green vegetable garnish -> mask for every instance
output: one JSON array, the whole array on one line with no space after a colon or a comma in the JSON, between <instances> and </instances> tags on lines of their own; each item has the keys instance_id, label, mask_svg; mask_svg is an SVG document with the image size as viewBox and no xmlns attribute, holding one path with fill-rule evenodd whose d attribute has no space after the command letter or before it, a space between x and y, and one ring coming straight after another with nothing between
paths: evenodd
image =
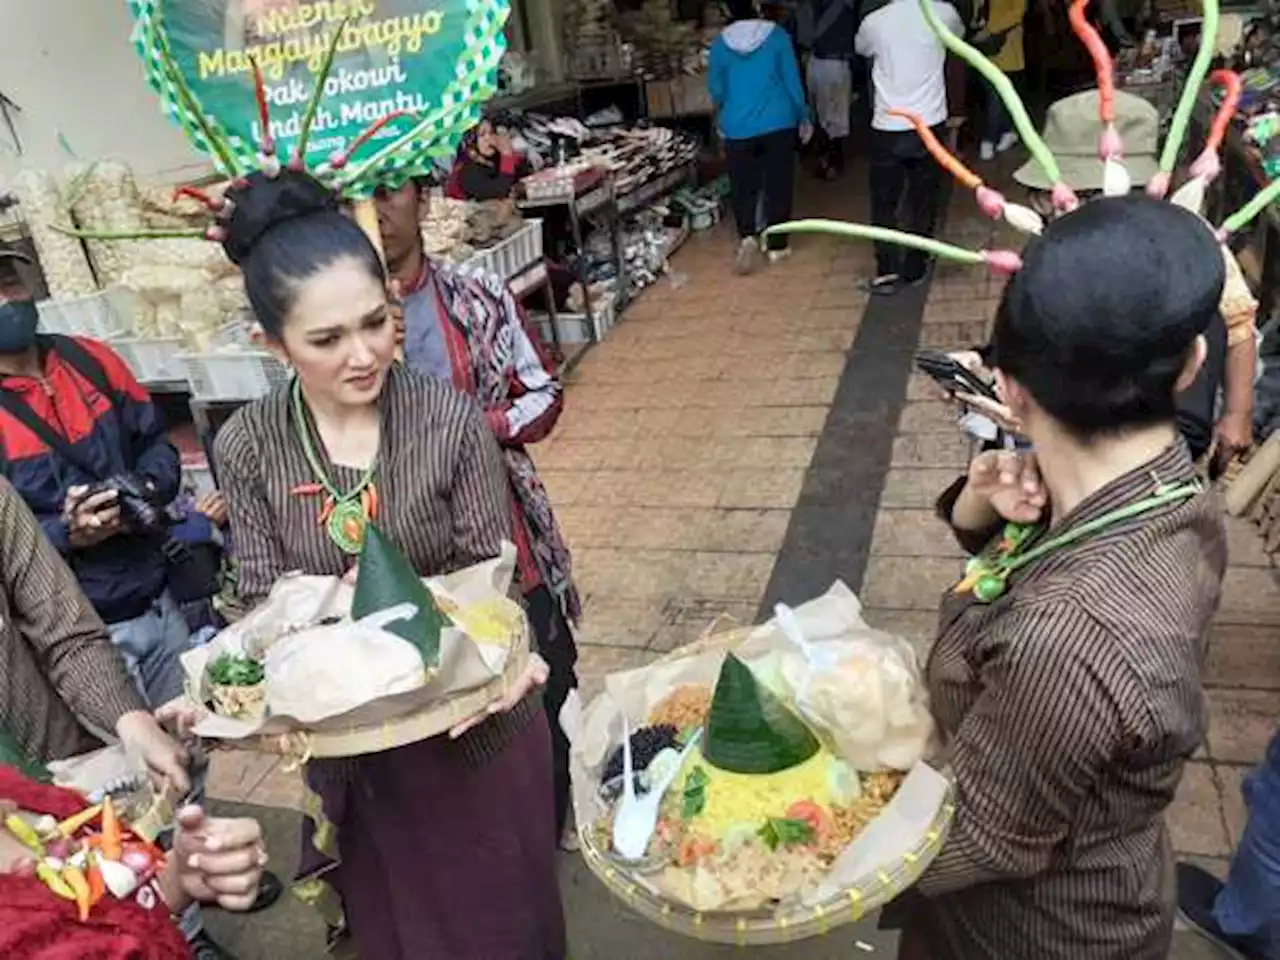
<instances>
[{"instance_id":1,"label":"green vegetable garnish","mask_svg":"<svg viewBox=\"0 0 1280 960\"><path fill-rule=\"evenodd\" d=\"M757 834L772 852L780 846L784 847L810 844L814 839L815 833L811 824L803 819L769 818Z\"/></svg>"},{"instance_id":2,"label":"green vegetable garnish","mask_svg":"<svg viewBox=\"0 0 1280 960\"><path fill-rule=\"evenodd\" d=\"M682 819L688 820L702 812L706 803L706 789L709 779L703 767L695 767L690 773L684 785L681 812Z\"/></svg>"},{"instance_id":3,"label":"green vegetable garnish","mask_svg":"<svg viewBox=\"0 0 1280 960\"><path fill-rule=\"evenodd\" d=\"M262 683L265 677L263 664L249 657L223 653L210 666L208 671L210 680L216 684L224 686L252 686Z\"/></svg>"}]
</instances>

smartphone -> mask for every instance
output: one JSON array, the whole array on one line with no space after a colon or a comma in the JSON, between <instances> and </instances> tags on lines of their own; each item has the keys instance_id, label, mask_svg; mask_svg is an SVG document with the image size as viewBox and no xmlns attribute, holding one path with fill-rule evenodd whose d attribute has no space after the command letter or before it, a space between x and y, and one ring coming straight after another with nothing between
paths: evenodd
<instances>
[{"instance_id":1,"label":"smartphone","mask_svg":"<svg viewBox=\"0 0 1280 960\"><path fill-rule=\"evenodd\" d=\"M965 393L1000 402L994 388L952 357L941 351L925 350L917 352L914 365L922 372L929 376L950 394Z\"/></svg>"}]
</instances>

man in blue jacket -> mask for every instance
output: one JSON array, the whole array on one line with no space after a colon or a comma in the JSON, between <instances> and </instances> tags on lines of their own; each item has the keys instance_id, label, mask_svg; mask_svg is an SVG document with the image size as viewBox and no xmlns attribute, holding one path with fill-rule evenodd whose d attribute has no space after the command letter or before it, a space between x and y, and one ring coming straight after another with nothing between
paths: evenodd
<instances>
[{"instance_id":1,"label":"man in blue jacket","mask_svg":"<svg viewBox=\"0 0 1280 960\"><path fill-rule=\"evenodd\" d=\"M732 205L740 239L735 268L740 275L753 272L760 263L760 229L788 221L791 216L796 137L807 143L813 131L792 43L783 28L758 16L753 0L728 0L731 22L712 43L707 86L718 113L720 132L724 136ZM789 253L786 237L769 237L768 244L770 262L782 259ZM759 203L763 194L764 223L759 223Z\"/></svg>"}]
</instances>

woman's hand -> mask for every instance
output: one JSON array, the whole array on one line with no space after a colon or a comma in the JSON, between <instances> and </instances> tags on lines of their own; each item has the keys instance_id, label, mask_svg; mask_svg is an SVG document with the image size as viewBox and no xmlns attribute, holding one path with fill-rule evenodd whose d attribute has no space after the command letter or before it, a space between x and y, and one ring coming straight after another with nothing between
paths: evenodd
<instances>
[{"instance_id":1,"label":"woman's hand","mask_svg":"<svg viewBox=\"0 0 1280 960\"><path fill-rule=\"evenodd\" d=\"M179 811L173 849L161 881L170 910L178 913L191 900L215 904L229 911L246 911L254 904L263 870L268 862L260 826L256 820L244 818L209 818L199 806L188 806Z\"/></svg>"},{"instance_id":2,"label":"woman's hand","mask_svg":"<svg viewBox=\"0 0 1280 960\"><path fill-rule=\"evenodd\" d=\"M142 759L154 779L167 782L179 795L184 795L191 789L190 779L187 769L190 759L187 751L167 734L153 715L143 711L134 711L123 715L117 723L116 732L126 751Z\"/></svg>"},{"instance_id":3,"label":"woman's hand","mask_svg":"<svg viewBox=\"0 0 1280 960\"><path fill-rule=\"evenodd\" d=\"M1049 499L1040 478L1034 454L1027 452L1005 451L988 451L980 454L971 462L967 482L953 508L951 520L954 526L962 530L977 531L986 529L1002 520L1020 523L1033 523L1039 520Z\"/></svg>"},{"instance_id":4,"label":"woman's hand","mask_svg":"<svg viewBox=\"0 0 1280 960\"><path fill-rule=\"evenodd\" d=\"M549 667L540 655L532 653L523 674L502 699L490 704L486 710L454 726L449 732L450 739L456 739L492 716L510 711L518 704L534 689L545 685L549 676Z\"/></svg>"}]
</instances>

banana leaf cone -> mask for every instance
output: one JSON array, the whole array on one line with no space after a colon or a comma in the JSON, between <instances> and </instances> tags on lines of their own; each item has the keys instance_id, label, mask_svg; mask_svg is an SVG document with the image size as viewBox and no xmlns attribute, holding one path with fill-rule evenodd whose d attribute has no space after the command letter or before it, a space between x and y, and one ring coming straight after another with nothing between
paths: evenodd
<instances>
[{"instance_id":1,"label":"banana leaf cone","mask_svg":"<svg viewBox=\"0 0 1280 960\"><path fill-rule=\"evenodd\" d=\"M818 740L801 718L773 693L759 683L750 669L732 653L725 660L715 688L701 751L707 762L719 769L735 773L757 775L777 773L794 767L812 758L821 749Z\"/></svg>"},{"instance_id":2,"label":"banana leaf cone","mask_svg":"<svg viewBox=\"0 0 1280 960\"><path fill-rule=\"evenodd\" d=\"M385 629L414 645L418 650L427 669L439 666L441 633L449 622L409 561L375 525L371 523L366 528L352 608L352 617L359 619L407 603L417 607L417 613L411 618L398 620L387 624Z\"/></svg>"},{"instance_id":3,"label":"banana leaf cone","mask_svg":"<svg viewBox=\"0 0 1280 960\"><path fill-rule=\"evenodd\" d=\"M5 730L0 729L0 765L12 768L34 781L42 783L51 783L53 779L52 775L43 765L29 756L22 748L16 739Z\"/></svg>"}]
</instances>

